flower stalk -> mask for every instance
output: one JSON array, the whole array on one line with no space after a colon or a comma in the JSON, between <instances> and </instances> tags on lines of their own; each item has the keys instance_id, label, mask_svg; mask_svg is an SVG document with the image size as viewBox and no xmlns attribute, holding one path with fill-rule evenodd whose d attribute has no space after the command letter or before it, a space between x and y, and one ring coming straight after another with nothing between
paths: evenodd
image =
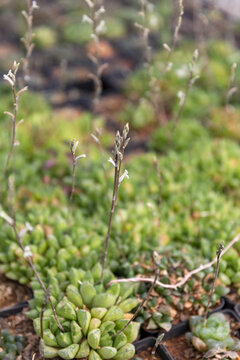
<instances>
[{"instance_id":1,"label":"flower stalk","mask_svg":"<svg viewBox=\"0 0 240 360\"><path fill-rule=\"evenodd\" d=\"M122 136L119 132L119 130L116 134L114 148L113 152L114 160L111 158L108 160L114 165L114 181L112 199L110 212L109 217L107 234L105 239L103 263L101 277L101 284L103 281L104 271L106 263L107 255L108 251L109 239L111 231L112 222L115 209L117 203L119 187L124 178L128 178L128 173L126 169L121 177L121 170L122 162L124 157L124 153L130 139L128 136L129 130L129 126L130 125L126 124L123 130Z\"/></svg>"},{"instance_id":2,"label":"flower stalk","mask_svg":"<svg viewBox=\"0 0 240 360\"><path fill-rule=\"evenodd\" d=\"M3 178L5 178L13 155L14 149L14 147L18 145L20 143L16 140L16 136L17 128L23 121L23 119L22 119L18 121L18 115L19 99L22 93L26 91L28 87L24 87L18 91L17 92L16 84L17 74L19 67L20 63L14 62L12 69L10 69L8 73L3 75L4 80L7 81L11 88L13 97L13 111L11 112L7 111L3 113L7 115L11 118L12 123L11 138L11 143L3 173Z\"/></svg>"}]
</instances>

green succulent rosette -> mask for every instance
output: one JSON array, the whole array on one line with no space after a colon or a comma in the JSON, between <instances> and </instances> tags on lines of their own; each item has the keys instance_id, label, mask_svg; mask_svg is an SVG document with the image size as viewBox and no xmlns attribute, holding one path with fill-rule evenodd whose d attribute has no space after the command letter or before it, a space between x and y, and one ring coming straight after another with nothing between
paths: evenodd
<instances>
[{"instance_id":1,"label":"green succulent rosette","mask_svg":"<svg viewBox=\"0 0 240 360\"><path fill-rule=\"evenodd\" d=\"M46 359L58 356L64 359L81 359L86 358L90 360L110 359L121 360L127 360L132 358L135 353L135 349L132 344L136 339L139 333L140 323L132 322L129 325L124 331L120 332L127 323L131 315L129 314L138 304L138 300L132 296L133 286L126 285L115 283L106 288L106 284L111 277L108 271L105 272L104 280L103 284L100 284L101 270L101 266L97 265L90 271L86 272L72 268L69 273L68 280L63 288L55 282L51 284L51 298L56 310L57 315L64 331L59 329L51 308L48 304L43 314L42 328L43 330L43 337L40 342L40 351ZM37 334L41 337L41 324L40 315L44 298L44 293L39 289L35 289L34 294L34 298L30 303L31 309L27 314L33 321L34 328Z\"/></svg>"},{"instance_id":2,"label":"green succulent rosette","mask_svg":"<svg viewBox=\"0 0 240 360\"><path fill-rule=\"evenodd\" d=\"M230 330L230 324L223 313L218 312L209 316L205 324L203 317L199 316L192 316L189 321L191 332L186 334L187 339L190 340L195 349L202 352L216 348L224 350L240 351L240 341L231 337Z\"/></svg>"}]
</instances>

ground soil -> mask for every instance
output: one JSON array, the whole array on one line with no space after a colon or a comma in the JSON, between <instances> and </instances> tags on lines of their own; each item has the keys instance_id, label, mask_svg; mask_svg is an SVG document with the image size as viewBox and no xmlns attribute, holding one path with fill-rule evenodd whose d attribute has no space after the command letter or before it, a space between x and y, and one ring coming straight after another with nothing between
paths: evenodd
<instances>
[{"instance_id":1,"label":"ground soil","mask_svg":"<svg viewBox=\"0 0 240 360\"><path fill-rule=\"evenodd\" d=\"M160 357L152 356L151 355L152 348L148 348L147 350L141 351L136 353L134 359L138 360L142 359L140 360L157 360L161 359Z\"/></svg>"},{"instance_id":2,"label":"ground soil","mask_svg":"<svg viewBox=\"0 0 240 360\"><path fill-rule=\"evenodd\" d=\"M12 334L17 335L23 336L25 338L25 342L24 349L22 353L18 358L18 360L40 360L40 355L38 350L39 338L35 333L33 328L32 321L25 316L23 312L19 314L10 316L6 318L0 318L0 328L4 329L8 329ZM34 359L33 356L34 354L36 354Z\"/></svg>"},{"instance_id":3,"label":"ground soil","mask_svg":"<svg viewBox=\"0 0 240 360\"><path fill-rule=\"evenodd\" d=\"M236 303L234 304L240 303L240 297L237 292L237 289L236 288L232 288L230 293L226 295L226 299L227 297L231 302Z\"/></svg>"},{"instance_id":4,"label":"ground soil","mask_svg":"<svg viewBox=\"0 0 240 360\"><path fill-rule=\"evenodd\" d=\"M9 280L4 276L0 274L0 309L8 307L20 302L28 300L31 296L31 290L25 286L21 285L14 281Z\"/></svg>"}]
</instances>

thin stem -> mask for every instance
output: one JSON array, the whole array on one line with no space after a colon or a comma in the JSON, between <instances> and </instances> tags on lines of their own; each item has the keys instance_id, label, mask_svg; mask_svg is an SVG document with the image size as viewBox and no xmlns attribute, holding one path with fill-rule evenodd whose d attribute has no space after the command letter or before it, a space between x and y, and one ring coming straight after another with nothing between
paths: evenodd
<instances>
[{"instance_id":1,"label":"thin stem","mask_svg":"<svg viewBox=\"0 0 240 360\"><path fill-rule=\"evenodd\" d=\"M178 0L178 10L177 23L174 32L172 44L170 49L169 47L168 55L165 67L164 68L163 74L165 74L168 70L170 66L170 62L173 54L176 47L177 42L179 34L180 29L182 24L182 20L184 12L183 0Z\"/></svg>"},{"instance_id":2,"label":"thin stem","mask_svg":"<svg viewBox=\"0 0 240 360\"><path fill-rule=\"evenodd\" d=\"M71 188L70 201L71 204L73 197L75 190L75 183L76 167L76 161L73 155L72 162L72 184Z\"/></svg>"},{"instance_id":3,"label":"thin stem","mask_svg":"<svg viewBox=\"0 0 240 360\"><path fill-rule=\"evenodd\" d=\"M3 175L3 178L5 178L7 173L8 169L13 153L14 148L16 141L16 124L18 113L18 97L16 93L16 89L15 82L12 87L12 90L14 102L14 110L12 120L12 128L11 143L10 148L7 159Z\"/></svg>"},{"instance_id":4,"label":"thin stem","mask_svg":"<svg viewBox=\"0 0 240 360\"><path fill-rule=\"evenodd\" d=\"M43 339L43 331L44 333L43 324L43 317L45 309L47 302L47 298L45 293L44 299L41 310L40 317L40 327L41 339Z\"/></svg>"},{"instance_id":5,"label":"thin stem","mask_svg":"<svg viewBox=\"0 0 240 360\"><path fill-rule=\"evenodd\" d=\"M53 304L47 289L46 288L32 261L31 257L26 257L26 258L36 277L42 288L45 293L45 295L47 298L50 304L55 318L58 326L61 331L65 331L64 330L60 323L58 318ZM14 217L12 227L14 231L16 238L19 244L23 251L24 253L25 248L23 244L22 239L19 234L16 227L16 223Z\"/></svg>"},{"instance_id":6,"label":"thin stem","mask_svg":"<svg viewBox=\"0 0 240 360\"><path fill-rule=\"evenodd\" d=\"M157 282L157 278L158 280L160 270L158 265L157 263L156 265L154 261L155 268L155 276L152 283L150 288L145 297L143 298L141 303L131 319L127 322L125 326L117 332L114 336L115 337L125 330L129 325L129 324L135 320L139 313L141 311L145 304L148 300L149 299L152 292Z\"/></svg>"},{"instance_id":7,"label":"thin stem","mask_svg":"<svg viewBox=\"0 0 240 360\"><path fill-rule=\"evenodd\" d=\"M32 255L30 255L25 256L25 257L28 262L34 273L50 304L56 321L58 326L61 331L65 331L64 330L60 323L58 318L53 304L48 291L45 286L42 280L35 267L31 258ZM15 216L14 208L12 208L11 212L14 216L12 218L7 215L6 213L2 212L1 211L0 215L5 221L13 230L17 241L22 249L23 253L25 253L25 248L23 243L22 238L17 230Z\"/></svg>"},{"instance_id":8,"label":"thin stem","mask_svg":"<svg viewBox=\"0 0 240 360\"><path fill-rule=\"evenodd\" d=\"M30 75L30 58L32 54L34 47L33 40L34 36L33 29L33 14L35 9L38 9L38 6L36 2L30 0L26 0L27 6L27 11L23 11L22 14L24 17L26 21L27 25L27 30L25 36L21 40L25 46L26 52L25 58L21 59L23 60L23 69L24 81L29 81Z\"/></svg>"},{"instance_id":9,"label":"thin stem","mask_svg":"<svg viewBox=\"0 0 240 360\"><path fill-rule=\"evenodd\" d=\"M122 137L118 131L115 138L114 152L113 150L114 156L114 161L110 158L111 162L114 166L114 181L112 199L107 232L104 243L104 253L102 269L101 276L101 283L103 283L104 272L106 264L110 236L113 217L115 209L117 203L119 187L121 182L127 176L127 171L125 170L124 174L120 177L122 161L123 161L125 149L129 142L130 138L128 138L129 126L130 125L126 124L123 130Z\"/></svg>"},{"instance_id":10,"label":"thin stem","mask_svg":"<svg viewBox=\"0 0 240 360\"><path fill-rule=\"evenodd\" d=\"M225 106L226 110L228 110L229 104L231 98L237 90L237 87L234 87L233 84L235 77L235 73L237 66L236 62L235 64L234 62L231 68L231 71L228 82L228 87L226 95L226 102Z\"/></svg>"},{"instance_id":11,"label":"thin stem","mask_svg":"<svg viewBox=\"0 0 240 360\"><path fill-rule=\"evenodd\" d=\"M217 257L210 262L206 264L202 265L188 273L183 279L175 284L166 284L159 281L156 282L156 285L164 288L171 289L176 289L182 286L194 275L214 265L217 261ZM148 282L152 283L155 279L151 278L135 277L137 278L118 279L110 281L107 285L107 287L114 283L121 283L134 282L132 283L141 282ZM232 240L225 248L222 252L220 256L221 257L237 242L240 240L240 234L237 234Z\"/></svg>"},{"instance_id":12,"label":"thin stem","mask_svg":"<svg viewBox=\"0 0 240 360\"><path fill-rule=\"evenodd\" d=\"M213 294L216 286L216 283L218 276L219 271L220 257L223 250L223 244L221 243L218 247L218 249L216 253L217 255L216 261L217 263L214 280L209 296L204 318L204 327L206 324L206 322L209 308L212 301Z\"/></svg>"},{"instance_id":13,"label":"thin stem","mask_svg":"<svg viewBox=\"0 0 240 360\"><path fill-rule=\"evenodd\" d=\"M156 170L158 180L159 188L158 205L158 225L159 235L161 238L161 221L162 203L162 178L160 170L158 161L156 155L154 158L154 163Z\"/></svg>"},{"instance_id":14,"label":"thin stem","mask_svg":"<svg viewBox=\"0 0 240 360\"><path fill-rule=\"evenodd\" d=\"M114 179L113 193L112 197L111 208L109 216L108 228L107 233L105 240L104 249L105 247L104 254L103 263L101 277L101 283L103 282L104 270L105 269L107 256L109 241L113 216L115 209L117 198L118 192L119 186L118 188L119 176L119 168L115 166Z\"/></svg>"}]
</instances>

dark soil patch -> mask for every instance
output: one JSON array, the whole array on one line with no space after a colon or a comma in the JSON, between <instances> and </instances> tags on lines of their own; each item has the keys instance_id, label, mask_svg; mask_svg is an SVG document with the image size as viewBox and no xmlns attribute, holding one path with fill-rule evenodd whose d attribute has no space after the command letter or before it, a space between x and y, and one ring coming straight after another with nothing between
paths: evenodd
<instances>
[{"instance_id":1,"label":"dark soil patch","mask_svg":"<svg viewBox=\"0 0 240 360\"><path fill-rule=\"evenodd\" d=\"M230 293L226 295L226 298L232 302L236 304L239 303L240 303L240 297L237 292L237 289L236 288L232 288Z\"/></svg>"},{"instance_id":2,"label":"dark soil patch","mask_svg":"<svg viewBox=\"0 0 240 360\"><path fill-rule=\"evenodd\" d=\"M154 360L161 359L160 357L152 356L151 354L152 348L148 348L147 350L144 350L136 353L134 359L138 360L142 359L140 360Z\"/></svg>"},{"instance_id":3,"label":"dark soil patch","mask_svg":"<svg viewBox=\"0 0 240 360\"><path fill-rule=\"evenodd\" d=\"M21 285L14 281L8 280L5 276L1 275L0 276L0 309L4 308L9 307L19 302L25 301L29 299L31 296L31 290L25 286Z\"/></svg>"}]
</instances>

